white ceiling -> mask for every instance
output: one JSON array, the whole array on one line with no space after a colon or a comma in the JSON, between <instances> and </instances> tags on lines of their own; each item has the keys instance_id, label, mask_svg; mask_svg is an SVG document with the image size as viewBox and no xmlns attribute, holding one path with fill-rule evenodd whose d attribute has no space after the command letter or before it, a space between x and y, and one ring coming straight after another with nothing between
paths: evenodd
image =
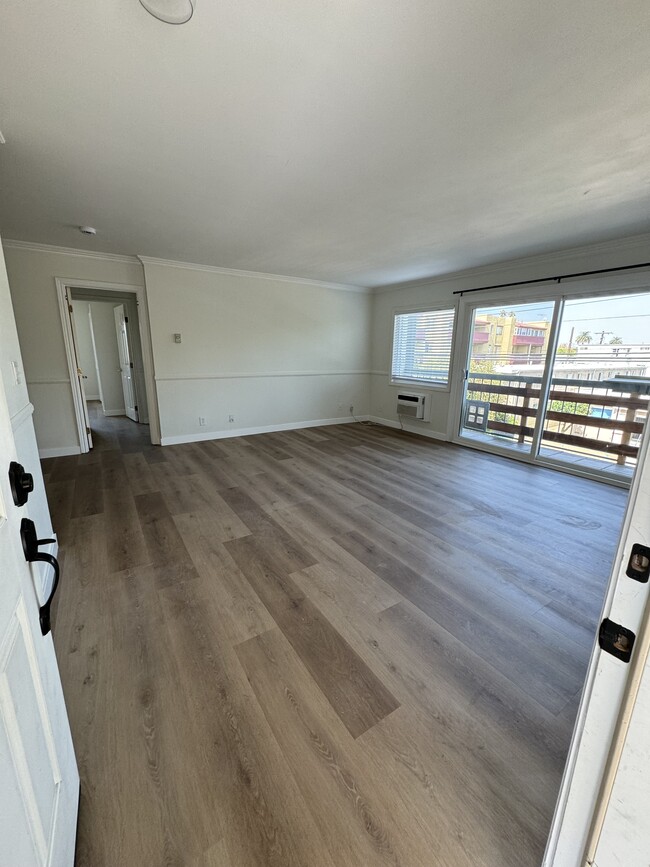
<instances>
[{"instance_id":1,"label":"white ceiling","mask_svg":"<svg viewBox=\"0 0 650 867\"><path fill-rule=\"evenodd\" d=\"M8 142L0 148L0 231L4 237L111 252L138 254L363 285L378 285L649 230L650 226L650 3L646 0L245 0L199 0L192 22L176 27L156 22L136 0L3 0L0 9L0 127ZM75 229L82 223L97 227L97 238L88 240Z\"/></svg>"}]
</instances>

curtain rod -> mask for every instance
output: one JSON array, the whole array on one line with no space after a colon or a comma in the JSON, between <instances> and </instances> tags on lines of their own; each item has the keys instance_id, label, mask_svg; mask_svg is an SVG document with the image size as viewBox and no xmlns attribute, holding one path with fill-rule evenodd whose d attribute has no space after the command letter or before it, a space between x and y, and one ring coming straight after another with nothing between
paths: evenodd
<instances>
[{"instance_id":1,"label":"curtain rod","mask_svg":"<svg viewBox=\"0 0 650 867\"><path fill-rule=\"evenodd\" d=\"M625 271L638 268L650 267L650 262L638 264L573 273L541 278L505 283L470 289L454 291L452 294L461 296L465 294L503 288L507 288L532 284L536 283L553 282L559 283L563 280L573 278L603 274L607 273Z\"/></svg>"}]
</instances>

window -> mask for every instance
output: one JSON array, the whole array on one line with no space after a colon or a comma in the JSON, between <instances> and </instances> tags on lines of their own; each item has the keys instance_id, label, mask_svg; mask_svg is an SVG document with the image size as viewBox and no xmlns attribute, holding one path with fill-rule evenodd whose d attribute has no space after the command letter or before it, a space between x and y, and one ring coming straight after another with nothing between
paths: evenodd
<instances>
[{"instance_id":1,"label":"window","mask_svg":"<svg viewBox=\"0 0 650 867\"><path fill-rule=\"evenodd\" d=\"M435 310L400 314L395 314L391 376L395 380L421 383L438 386L448 386L455 311L455 309L439 309Z\"/></svg>"}]
</instances>

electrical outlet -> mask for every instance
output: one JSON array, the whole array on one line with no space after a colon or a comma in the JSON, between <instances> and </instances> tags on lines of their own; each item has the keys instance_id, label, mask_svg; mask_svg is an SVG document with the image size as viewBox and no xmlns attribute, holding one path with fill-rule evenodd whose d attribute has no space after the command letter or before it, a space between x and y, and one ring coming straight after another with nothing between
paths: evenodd
<instances>
[{"instance_id":1,"label":"electrical outlet","mask_svg":"<svg viewBox=\"0 0 650 867\"><path fill-rule=\"evenodd\" d=\"M203 417L199 416L199 426L205 426L206 422L206 421L205 417Z\"/></svg>"},{"instance_id":2,"label":"electrical outlet","mask_svg":"<svg viewBox=\"0 0 650 867\"><path fill-rule=\"evenodd\" d=\"M233 423L235 420L235 419L234 415L230 414L228 418L229 423Z\"/></svg>"}]
</instances>

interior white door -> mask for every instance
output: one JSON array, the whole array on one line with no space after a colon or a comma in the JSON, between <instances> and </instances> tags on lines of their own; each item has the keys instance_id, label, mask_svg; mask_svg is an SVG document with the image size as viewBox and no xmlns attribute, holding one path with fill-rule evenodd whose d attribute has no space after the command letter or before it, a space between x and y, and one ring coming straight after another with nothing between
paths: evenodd
<instances>
[{"instance_id":1,"label":"interior white door","mask_svg":"<svg viewBox=\"0 0 650 867\"><path fill-rule=\"evenodd\" d=\"M73 344L78 385L81 398L81 404L84 416L85 436L85 442L81 443L82 452L86 452L93 448L93 443L84 381L87 377L84 373L80 363L72 304L68 300L68 312L73 340Z\"/></svg>"},{"instance_id":2,"label":"interior white door","mask_svg":"<svg viewBox=\"0 0 650 867\"><path fill-rule=\"evenodd\" d=\"M124 305L116 305L114 309L115 322L123 392L126 415L134 421L138 422L138 411L136 402L133 364L131 357L130 344L128 330L128 319Z\"/></svg>"},{"instance_id":3,"label":"interior white door","mask_svg":"<svg viewBox=\"0 0 650 867\"><path fill-rule=\"evenodd\" d=\"M9 463L17 456L3 384L0 377L0 561L2 565L0 573L0 866L10 867L71 867L74 857L79 781L68 721L51 634L43 635L39 621L41 574L36 564L29 565L24 558L20 535L21 520L29 516L29 503L18 508L14 504L8 479Z\"/></svg>"},{"instance_id":4,"label":"interior white door","mask_svg":"<svg viewBox=\"0 0 650 867\"><path fill-rule=\"evenodd\" d=\"M602 649L597 641L594 647L544 862L545 867L580 867L584 865L646 867L650 864L650 831L647 821L647 807L650 802L650 734L647 723L650 710L650 668L647 663L650 643L650 585L633 565L643 565L643 560L632 560L636 552L650 549L650 433L646 427L639 455L639 460L632 486L622 532L604 604L603 617L615 625L611 632L616 650L631 646L627 629L635 635L628 661Z\"/></svg>"}]
</instances>

